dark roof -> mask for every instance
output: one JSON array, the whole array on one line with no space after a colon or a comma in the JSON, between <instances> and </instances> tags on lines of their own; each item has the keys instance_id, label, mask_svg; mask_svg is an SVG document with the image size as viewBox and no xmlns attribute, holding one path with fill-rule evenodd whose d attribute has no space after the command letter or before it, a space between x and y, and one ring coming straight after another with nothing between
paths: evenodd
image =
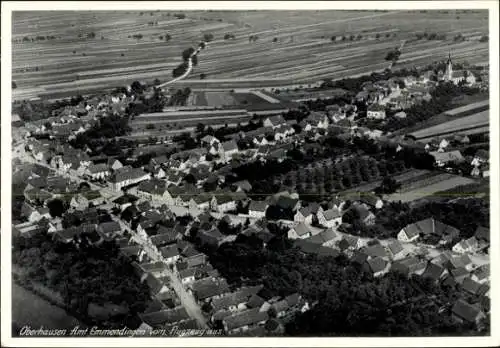
<instances>
[{"instance_id":1,"label":"dark roof","mask_svg":"<svg viewBox=\"0 0 500 348\"><path fill-rule=\"evenodd\" d=\"M225 279L213 279L209 278L208 281L203 280L196 282L192 284L193 293L198 300L203 300L217 295L221 295L229 292L229 287Z\"/></svg>"},{"instance_id":2,"label":"dark roof","mask_svg":"<svg viewBox=\"0 0 500 348\"><path fill-rule=\"evenodd\" d=\"M482 226L478 226L475 232L475 237L479 240L484 240L488 242L490 242L490 229Z\"/></svg>"},{"instance_id":3,"label":"dark roof","mask_svg":"<svg viewBox=\"0 0 500 348\"><path fill-rule=\"evenodd\" d=\"M481 284L474 281L470 278L465 278L462 284L463 291L464 290L472 294L478 294L478 292L481 286Z\"/></svg>"},{"instance_id":4,"label":"dark roof","mask_svg":"<svg viewBox=\"0 0 500 348\"><path fill-rule=\"evenodd\" d=\"M246 287L241 289L237 291L223 296L223 297L212 300L212 307L215 312L220 310L229 308L230 306L237 305L241 303L245 303L254 295L264 287L261 284L260 286Z\"/></svg>"},{"instance_id":5,"label":"dark roof","mask_svg":"<svg viewBox=\"0 0 500 348\"><path fill-rule=\"evenodd\" d=\"M477 320L476 319L482 312L480 308L474 305L472 305L461 299L459 299L454 305L452 308L452 313L458 317L466 321L473 323Z\"/></svg>"},{"instance_id":6,"label":"dark roof","mask_svg":"<svg viewBox=\"0 0 500 348\"><path fill-rule=\"evenodd\" d=\"M147 324L153 327L157 327L159 325L170 323L175 323L184 320L189 319L189 315L184 307L179 307L169 310L163 310L146 314L140 315L141 319Z\"/></svg>"},{"instance_id":7,"label":"dark roof","mask_svg":"<svg viewBox=\"0 0 500 348\"><path fill-rule=\"evenodd\" d=\"M114 203L122 205L128 203L132 203L138 200L139 198L133 195L129 194L125 194L113 200L113 204Z\"/></svg>"},{"instance_id":8,"label":"dark roof","mask_svg":"<svg viewBox=\"0 0 500 348\"><path fill-rule=\"evenodd\" d=\"M255 294L251 296L247 303L247 307L252 308L260 308L265 302L265 300L263 298L256 294Z\"/></svg>"},{"instance_id":9,"label":"dark roof","mask_svg":"<svg viewBox=\"0 0 500 348\"><path fill-rule=\"evenodd\" d=\"M433 263L428 263L427 267L422 275L422 277L431 279L432 280L437 281L441 278L445 271L446 270L442 267Z\"/></svg>"},{"instance_id":10,"label":"dark roof","mask_svg":"<svg viewBox=\"0 0 500 348\"><path fill-rule=\"evenodd\" d=\"M379 257L376 257L369 259L366 261L368 265L370 270L372 273L376 273L384 270L387 264L387 262L381 258Z\"/></svg>"},{"instance_id":11,"label":"dark roof","mask_svg":"<svg viewBox=\"0 0 500 348\"><path fill-rule=\"evenodd\" d=\"M269 204L267 202L263 201L254 201L252 200L249 206L249 210L252 211L264 212L266 211Z\"/></svg>"},{"instance_id":12,"label":"dark roof","mask_svg":"<svg viewBox=\"0 0 500 348\"><path fill-rule=\"evenodd\" d=\"M109 222L105 222L98 225L99 229L104 233L121 232L121 227L119 223L115 221L111 221Z\"/></svg>"},{"instance_id":13,"label":"dark roof","mask_svg":"<svg viewBox=\"0 0 500 348\"><path fill-rule=\"evenodd\" d=\"M245 326L255 324L259 322L267 320L268 316L267 312L260 312L258 308L254 308L241 312L237 313L231 316L225 317L223 321L228 330L233 330Z\"/></svg>"},{"instance_id":14,"label":"dark roof","mask_svg":"<svg viewBox=\"0 0 500 348\"><path fill-rule=\"evenodd\" d=\"M160 251L163 257L168 258L180 255L178 249L176 245L171 245L173 246L167 246L160 249Z\"/></svg>"},{"instance_id":15,"label":"dark roof","mask_svg":"<svg viewBox=\"0 0 500 348\"><path fill-rule=\"evenodd\" d=\"M400 242L399 241L395 241L391 243L388 246L389 249L393 255L397 255L399 252L403 251L403 248Z\"/></svg>"},{"instance_id":16,"label":"dark roof","mask_svg":"<svg viewBox=\"0 0 500 348\"><path fill-rule=\"evenodd\" d=\"M374 257L386 257L387 255L385 248L381 245L380 244L376 244L365 248L364 252L369 256Z\"/></svg>"},{"instance_id":17,"label":"dark roof","mask_svg":"<svg viewBox=\"0 0 500 348\"><path fill-rule=\"evenodd\" d=\"M299 201L298 199L293 199L289 197L283 196L279 196L278 201L277 199L276 205L280 206L280 207L285 209L288 208L293 210Z\"/></svg>"}]
</instances>

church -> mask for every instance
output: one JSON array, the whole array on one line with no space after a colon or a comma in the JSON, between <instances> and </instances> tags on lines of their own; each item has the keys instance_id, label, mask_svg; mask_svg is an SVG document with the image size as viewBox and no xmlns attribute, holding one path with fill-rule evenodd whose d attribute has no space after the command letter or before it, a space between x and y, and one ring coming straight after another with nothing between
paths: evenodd
<instances>
[{"instance_id":1,"label":"church","mask_svg":"<svg viewBox=\"0 0 500 348\"><path fill-rule=\"evenodd\" d=\"M443 75L443 81L450 81L457 85L463 81L464 81L466 85L472 85L476 83L476 78L472 72L468 70L453 70L453 64L451 58L451 52L447 61L446 71Z\"/></svg>"}]
</instances>

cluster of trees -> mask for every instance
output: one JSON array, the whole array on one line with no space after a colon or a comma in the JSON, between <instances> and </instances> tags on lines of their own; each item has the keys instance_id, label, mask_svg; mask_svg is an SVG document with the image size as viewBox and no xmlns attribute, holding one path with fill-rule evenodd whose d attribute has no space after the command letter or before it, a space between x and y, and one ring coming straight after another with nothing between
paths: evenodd
<instances>
[{"instance_id":1,"label":"cluster of trees","mask_svg":"<svg viewBox=\"0 0 500 348\"><path fill-rule=\"evenodd\" d=\"M224 141L227 135L233 134L237 133L241 131L244 132L248 132L263 127L263 120L250 120L247 125L243 125L239 124L235 126L220 127L216 129L209 126L207 127L201 123L197 125L196 130L196 137L198 141L202 138L207 135L213 136L222 141Z\"/></svg>"},{"instance_id":2,"label":"cluster of trees","mask_svg":"<svg viewBox=\"0 0 500 348\"><path fill-rule=\"evenodd\" d=\"M130 35L127 37L132 38L139 40L143 38L143 36L140 32L139 34L135 34L131 36Z\"/></svg>"},{"instance_id":3,"label":"cluster of trees","mask_svg":"<svg viewBox=\"0 0 500 348\"><path fill-rule=\"evenodd\" d=\"M224 40L235 39L235 35L232 33L226 33L224 36Z\"/></svg>"},{"instance_id":4,"label":"cluster of trees","mask_svg":"<svg viewBox=\"0 0 500 348\"><path fill-rule=\"evenodd\" d=\"M255 42L259 39L258 35L250 35L249 38L249 42Z\"/></svg>"},{"instance_id":5,"label":"cluster of trees","mask_svg":"<svg viewBox=\"0 0 500 348\"><path fill-rule=\"evenodd\" d=\"M186 17L187 16L183 13L176 13L178 14L174 14L174 17L178 19L185 19Z\"/></svg>"},{"instance_id":6,"label":"cluster of trees","mask_svg":"<svg viewBox=\"0 0 500 348\"><path fill-rule=\"evenodd\" d=\"M458 42L464 41L467 39L460 33L456 35L453 39L453 41Z\"/></svg>"},{"instance_id":7,"label":"cluster of trees","mask_svg":"<svg viewBox=\"0 0 500 348\"><path fill-rule=\"evenodd\" d=\"M183 89L178 89L170 98L167 103L167 106L186 105L186 104L188 98L191 93L191 88L187 87Z\"/></svg>"},{"instance_id":8,"label":"cluster of trees","mask_svg":"<svg viewBox=\"0 0 500 348\"><path fill-rule=\"evenodd\" d=\"M487 42L489 41L489 37L488 35L484 35L478 40L481 42Z\"/></svg>"},{"instance_id":9,"label":"cluster of trees","mask_svg":"<svg viewBox=\"0 0 500 348\"><path fill-rule=\"evenodd\" d=\"M417 33L415 34L417 39L419 40L423 39L432 40L446 40L446 34L439 34L435 32L429 32L431 33L424 32L422 33Z\"/></svg>"},{"instance_id":10,"label":"cluster of trees","mask_svg":"<svg viewBox=\"0 0 500 348\"><path fill-rule=\"evenodd\" d=\"M136 318L138 313L142 313L150 300L148 285L140 282L129 259L119 254L119 248L112 242L104 242L99 246L91 245L86 237L82 237L83 241L78 248L72 243L68 244L53 242L51 236L43 233L29 239L23 238L13 238L13 244L12 257L13 263L23 270L24 275L20 281L29 284L33 282L40 283L62 296L66 308L72 313L90 323L96 324L103 328L123 328L123 323ZM120 307L121 313L102 320L89 317L88 312L89 304L104 306L111 304Z\"/></svg>"},{"instance_id":11,"label":"cluster of trees","mask_svg":"<svg viewBox=\"0 0 500 348\"><path fill-rule=\"evenodd\" d=\"M75 139L71 140L70 143L73 147L82 149L93 144L94 140L115 138L116 137L128 134L131 130L128 124L128 118L126 117L115 115L111 115L106 117L102 117L97 124L88 130L77 135Z\"/></svg>"},{"instance_id":12,"label":"cluster of trees","mask_svg":"<svg viewBox=\"0 0 500 348\"><path fill-rule=\"evenodd\" d=\"M388 52L385 58L385 60L390 61L394 61L394 62L398 60L401 54L402 53L398 50L400 49L396 49Z\"/></svg>"},{"instance_id":13,"label":"cluster of trees","mask_svg":"<svg viewBox=\"0 0 500 348\"><path fill-rule=\"evenodd\" d=\"M214 35L211 33L207 33L203 35L203 40L206 42L210 42L214 40ZM234 39L234 34L233 37Z\"/></svg>"},{"instance_id":14,"label":"cluster of trees","mask_svg":"<svg viewBox=\"0 0 500 348\"><path fill-rule=\"evenodd\" d=\"M171 36L169 33L166 33L164 36L160 35L159 38L161 40L165 40L166 42L170 41L172 37Z\"/></svg>"},{"instance_id":15,"label":"cluster of trees","mask_svg":"<svg viewBox=\"0 0 500 348\"><path fill-rule=\"evenodd\" d=\"M358 265L350 263L343 254L336 258L330 256L324 257L303 254L282 236L284 231L276 231L276 237L268 243L267 249L262 248L262 243L255 237L238 236L235 242L222 244L216 251L207 251L211 263L230 283L235 285L263 283L268 294L274 296L278 295L282 296L298 292L313 306L309 311L298 315L286 327L287 334L293 336L398 336L443 335L460 332L470 333L472 328L466 325L452 322L450 311L440 312L441 306L450 306L455 300L463 295L454 288L443 286L436 286L419 277L408 278L392 273L380 278L375 278L364 272Z\"/></svg>"}]
</instances>

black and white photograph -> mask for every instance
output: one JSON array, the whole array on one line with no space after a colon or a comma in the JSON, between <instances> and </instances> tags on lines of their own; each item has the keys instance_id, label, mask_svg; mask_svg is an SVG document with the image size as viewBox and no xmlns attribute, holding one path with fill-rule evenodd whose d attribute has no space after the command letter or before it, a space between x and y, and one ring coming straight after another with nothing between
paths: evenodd
<instances>
[{"instance_id":1,"label":"black and white photograph","mask_svg":"<svg viewBox=\"0 0 500 348\"><path fill-rule=\"evenodd\" d=\"M314 340L363 339L366 347L375 339L407 338L397 346L425 345L419 339L428 338L431 346L445 345L448 338L460 346L499 345L494 269L498 266L498 117L498 1L440 2L270 2L125 2L2 2L2 346L49 344L86 345L87 338L102 339L103 345L122 347L139 342L174 345L217 346L302 344L314 347Z\"/></svg>"}]
</instances>

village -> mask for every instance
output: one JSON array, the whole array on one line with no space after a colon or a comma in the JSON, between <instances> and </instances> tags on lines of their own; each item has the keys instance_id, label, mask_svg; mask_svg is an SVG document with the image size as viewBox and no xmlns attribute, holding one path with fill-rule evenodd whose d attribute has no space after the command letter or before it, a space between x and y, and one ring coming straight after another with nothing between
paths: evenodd
<instances>
[{"instance_id":1,"label":"village","mask_svg":"<svg viewBox=\"0 0 500 348\"><path fill-rule=\"evenodd\" d=\"M342 254L375 279L394 271L409 277L417 275L437 284L456 286L466 295L447 305L454 320L479 325L489 312L489 227L478 225L466 238L459 225L450 225L434 217L430 210L427 217L407 224L388 236L370 237L360 231L380 223L380 212L405 197L411 197L409 204L416 204L432 194L461 186L487 182L489 175L489 153L479 146L484 143L473 130L488 123L454 129L447 135L448 128L415 135L383 131L372 126L391 119L405 119L405 109L432 100L431 91L438 83L485 88L477 74L466 70L455 71L450 56L445 70L432 77L432 72L364 84L351 103L329 104L322 110L308 110L300 121L287 116L305 102L318 103L318 99L304 99L305 89L298 102L284 110L275 107L255 117L261 126L249 131L238 131L219 137L201 124L190 139L194 146L186 146L189 134L131 148L130 157L92 156L90 147L74 148L71 143L99 125L106 116L123 114L135 97L122 94L86 98L74 106L64 106L51 118L25 123L13 115L13 182L22 200L13 229L14 236L28 240L46 232L55 243L79 245L87 238L93 246L112 241L132 263L137 277L149 287L150 300L146 310L138 314L137 327L146 330L177 327L182 329L219 328L227 335L284 335L286 323L317 305L298 291L284 296L271 293L261 284L233 286L210 262L204 250L235 242L239 236L256 237L265 247L276 235L268 226L276 225L301 253L324 257L337 257ZM86 315L97 320L106 320L125 309L117 305L89 303ZM363 149L363 141L393 154L383 162L398 167L382 174L381 160ZM480 101L447 112L471 115L487 111L488 102ZM311 170L304 173L299 166L295 176L280 170L291 157ZM361 167L361 180L355 180L355 158L372 164L365 173ZM332 182L319 188L315 164L324 166L323 181L332 174ZM319 151L327 141L333 141L341 155ZM426 156L431 158L430 167L423 169L413 164ZM416 158L401 164L400 155L407 152ZM455 197L452 202L465 201L476 197ZM305 184L298 182L299 175L306 176ZM299 160L313 156L307 164ZM351 152L354 145L359 147L358 153Z\"/></svg>"}]
</instances>

